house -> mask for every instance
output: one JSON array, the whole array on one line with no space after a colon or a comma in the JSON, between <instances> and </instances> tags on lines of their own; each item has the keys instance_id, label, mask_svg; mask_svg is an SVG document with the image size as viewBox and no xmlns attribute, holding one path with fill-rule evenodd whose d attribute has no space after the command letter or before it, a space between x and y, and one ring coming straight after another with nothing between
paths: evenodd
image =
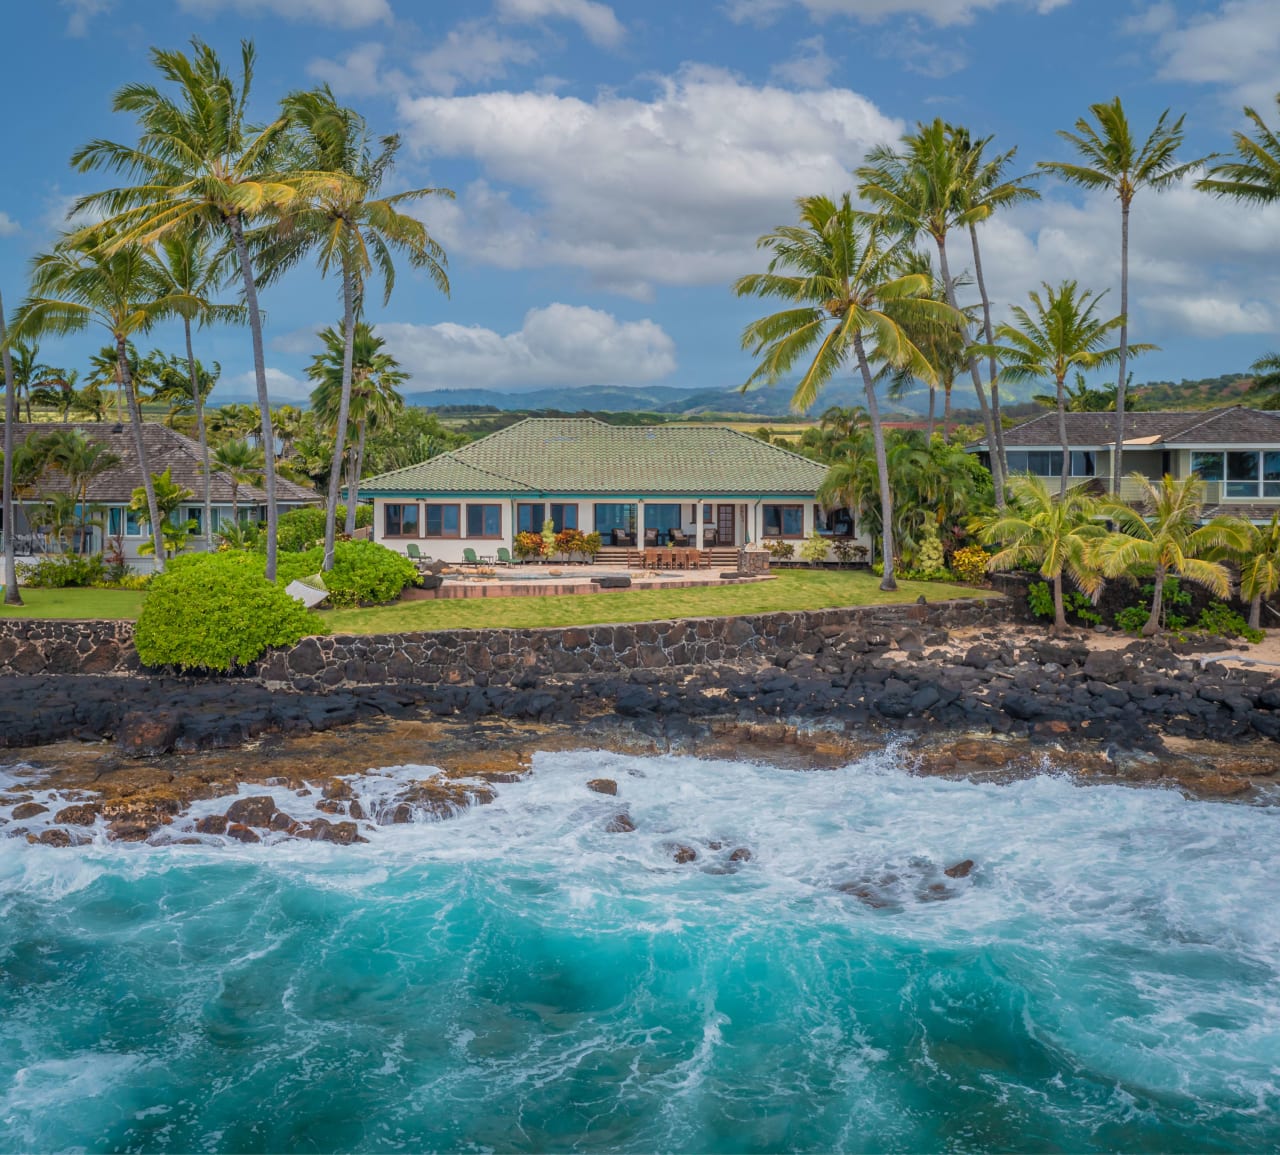
<instances>
[{"instance_id":1,"label":"house","mask_svg":"<svg viewBox=\"0 0 1280 1155\"><path fill-rule=\"evenodd\" d=\"M1236 406L1205 411L1125 412L1123 470L1156 480L1167 473L1178 479L1196 473L1205 483L1205 518L1227 513L1257 522L1267 521L1280 506L1280 413ZM1115 426L1115 412L1066 413L1067 438L1070 449L1070 477L1074 485L1092 482L1101 489L1109 485ZM1049 411L1003 432L1010 475L1029 472L1055 482L1060 478L1062 454L1057 411ZM989 461L988 447L985 438L967 447ZM1121 484L1120 497L1137 498L1136 488L1126 478Z\"/></svg>"},{"instance_id":2,"label":"house","mask_svg":"<svg viewBox=\"0 0 1280 1155\"><path fill-rule=\"evenodd\" d=\"M827 515L817 504L816 493L827 472L823 465L744 433L713 425L614 426L592 418L528 418L476 441L418 464L363 481L360 495L375 500L374 539L403 552L411 542L438 560L462 561L466 547L492 557L500 546L512 550L517 532L539 533L548 519L556 531L600 532L604 547L663 545L682 537L699 548L728 548L777 539L800 542L815 529L852 536L853 520L840 510Z\"/></svg>"},{"instance_id":3,"label":"house","mask_svg":"<svg viewBox=\"0 0 1280 1155\"><path fill-rule=\"evenodd\" d=\"M132 427L119 423L15 423L15 444L20 444L30 433L43 434L74 430L90 441L103 443L121 462L90 481L86 497L98 523L89 530L84 543L66 542L69 549L79 544L87 554L119 547L127 564L147 572L152 566L151 556L138 554L138 547L151 540L145 522L129 507L134 490L143 485ZM178 522L194 521L198 528L187 548L202 549L203 475L199 443L160 423L145 422L142 429L150 473L158 474L169 468L173 481L195 495L178 509ZM27 495L20 494L15 513L18 554L28 556L57 551L57 543L51 541L38 513L39 504L53 495L70 493L70 484L65 474L50 468ZM243 483L234 490L228 474L214 471L211 480L212 530L231 524L235 505L242 523L266 519L266 494L260 487ZM281 511L316 504L320 499L312 490L277 477L277 508Z\"/></svg>"}]
</instances>

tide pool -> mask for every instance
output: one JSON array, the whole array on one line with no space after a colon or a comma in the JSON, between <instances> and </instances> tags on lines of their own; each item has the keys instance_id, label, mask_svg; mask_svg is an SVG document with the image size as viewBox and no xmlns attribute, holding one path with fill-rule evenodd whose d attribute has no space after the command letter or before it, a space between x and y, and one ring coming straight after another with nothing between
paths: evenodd
<instances>
[{"instance_id":1,"label":"tide pool","mask_svg":"<svg viewBox=\"0 0 1280 1155\"><path fill-rule=\"evenodd\" d=\"M1280 1146L1280 906L1274 866L1280 809L1188 801L1173 791L1077 786L1051 775L1003 786L910 777L891 749L840 770L804 773L750 764L584 752L536 756L532 775L450 821L367 828L368 844L348 847L292 841L151 846L105 842L61 850L0 838L0 1149L7 1151L1080 1151L1253 1151ZM418 766L352 782L372 815L393 783L430 772ZM586 779L616 778L617 799L588 792ZM638 829L610 834L607 821L625 809ZM976 863L967 878L942 873L965 858ZM672 859L681 844L699 856L683 866Z\"/></svg>"}]
</instances>

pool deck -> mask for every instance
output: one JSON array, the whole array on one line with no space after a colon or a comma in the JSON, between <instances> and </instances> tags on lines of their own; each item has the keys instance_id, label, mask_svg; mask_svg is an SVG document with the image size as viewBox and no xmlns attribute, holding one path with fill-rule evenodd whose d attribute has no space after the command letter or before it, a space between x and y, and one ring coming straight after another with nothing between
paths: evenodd
<instances>
[{"instance_id":1,"label":"pool deck","mask_svg":"<svg viewBox=\"0 0 1280 1155\"><path fill-rule=\"evenodd\" d=\"M467 571L447 571L441 586L434 590L406 589L401 596L405 600L419 600L527 596L555 596L625 592L629 590L676 589L717 586L771 580L770 574L723 578L717 572L708 570L666 571L638 570L626 571L609 568L587 567L553 567L535 566L499 567L493 576L483 576ZM603 588L592 580L607 577L630 577L630 585L622 588Z\"/></svg>"}]
</instances>

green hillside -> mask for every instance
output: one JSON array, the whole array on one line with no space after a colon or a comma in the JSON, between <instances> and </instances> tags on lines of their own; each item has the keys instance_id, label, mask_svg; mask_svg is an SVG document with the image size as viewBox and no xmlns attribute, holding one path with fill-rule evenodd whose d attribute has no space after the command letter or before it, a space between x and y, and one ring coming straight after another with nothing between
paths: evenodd
<instances>
[{"instance_id":1,"label":"green hillside","mask_svg":"<svg viewBox=\"0 0 1280 1155\"><path fill-rule=\"evenodd\" d=\"M1134 408L1150 411L1157 410L1189 410L1215 408L1239 404L1250 405L1250 400L1244 396L1253 383L1253 377L1242 373L1230 373L1218 377L1193 380L1184 379L1177 383L1166 381L1149 382L1132 388L1129 393Z\"/></svg>"}]
</instances>

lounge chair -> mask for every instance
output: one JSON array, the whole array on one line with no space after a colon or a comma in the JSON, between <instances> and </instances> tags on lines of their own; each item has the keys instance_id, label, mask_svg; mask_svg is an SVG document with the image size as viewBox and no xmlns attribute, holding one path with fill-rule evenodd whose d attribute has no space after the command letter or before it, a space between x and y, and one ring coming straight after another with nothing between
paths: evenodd
<instances>
[{"instance_id":1,"label":"lounge chair","mask_svg":"<svg viewBox=\"0 0 1280 1155\"><path fill-rule=\"evenodd\" d=\"M416 543L410 543L406 544L406 554L408 558L416 562L423 561L423 556L419 548Z\"/></svg>"},{"instance_id":2,"label":"lounge chair","mask_svg":"<svg viewBox=\"0 0 1280 1155\"><path fill-rule=\"evenodd\" d=\"M689 540L681 529L673 529L669 531L669 541L672 546L683 548L689 546Z\"/></svg>"},{"instance_id":3,"label":"lounge chair","mask_svg":"<svg viewBox=\"0 0 1280 1155\"><path fill-rule=\"evenodd\" d=\"M463 553L464 559L464 564L478 567L481 563L476 551L470 547L464 547Z\"/></svg>"},{"instance_id":4,"label":"lounge chair","mask_svg":"<svg viewBox=\"0 0 1280 1155\"><path fill-rule=\"evenodd\" d=\"M646 548L658 547L658 530L655 528L646 528L644 532L644 544Z\"/></svg>"},{"instance_id":5,"label":"lounge chair","mask_svg":"<svg viewBox=\"0 0 1280 1155\"><path fill-rule=\"evenodd\" d=\"M505 566L509 566L513 564L513 559L509 550L505 547L498 547L496 553L498 563Z\"/></svg>"}]
</instances>

